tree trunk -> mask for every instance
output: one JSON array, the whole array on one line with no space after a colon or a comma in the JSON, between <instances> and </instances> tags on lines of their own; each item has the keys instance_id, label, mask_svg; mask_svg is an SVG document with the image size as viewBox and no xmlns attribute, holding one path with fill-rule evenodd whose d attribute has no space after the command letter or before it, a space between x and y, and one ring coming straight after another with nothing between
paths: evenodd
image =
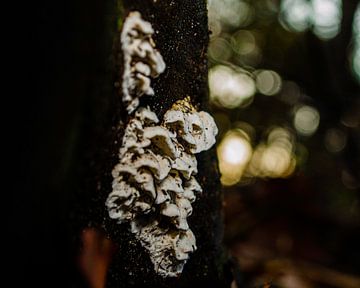
<instances>
[{"instance_id":1,"label":"tree trunk","mask_svg":"<svg viewBox=\"0 0 360 288\"><path fill-rule=\"evenodd\" d=\"M78 151L84 155L78 177L82 183L76 198L72 221L75 225L75 233L87 226L94 227L102 227L117 246L107 277L107 287L196 287L229 287L231 277L226 269L227 261L222 245L223 229L221 214L222 199L216 157L214 147L209 151L198 154L198 173L196 177L203 189L203 193L193 205L193 214L187 219L196 239L197 250L192 254L180 277L164 278L156 274L148 254L130 231L127 223L120 225L110 218L105 206L105 201L112 188L112 180L111 171L118 161L118 153L126 125L133 116L129 116L122 102L121 89L114 88L114 83L120 80L124 71L123 54L120 43L120 28L126 16L132 11L139 11L143 19L151 23L155 32L153 38L166 63L166 71L151 82L156 95L143 97L140 106L148 106L161 119L166 111L171 108L174 102L189 96L193 105L199 110L205 110L208 98L207 79L207 59L208 33L206 3L202 0L151 1L137 0L124 0L123 3L108 0L103 12L104 20L102 24L106 28L101 31L96 45L101 47L96 55L97 69L94 73L92 88L87 96L88 108L85 113L84 124L85 137Z\"/></svg>"}]
</instances>

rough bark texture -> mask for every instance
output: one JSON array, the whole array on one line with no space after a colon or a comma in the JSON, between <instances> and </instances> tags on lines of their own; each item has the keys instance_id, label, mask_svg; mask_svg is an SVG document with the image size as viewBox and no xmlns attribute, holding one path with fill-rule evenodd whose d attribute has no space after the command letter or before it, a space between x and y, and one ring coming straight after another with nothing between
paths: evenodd
<instances>
[{"instance_id":1,"label":"rough bark texture","mask_svg":"<svg viewBox=\"0 0 360 288\"><path fill-rule=\"evenodd\" d=\"M204 191L193 205L194 211L189 218L189 224L197 239L197 251L192 254L180 277L164 279L156 275L153 266L146 251L128 230L128 224L119 225L109 218L104 204L107 196L111 190L112 177L111 172L118 159L118 154L124 129L129 118L121 102L121 96L112 84L122 77L122 56L119 37L121 23L130 11L139 11L145 20L151 22L155 31L154 40L167 65L166 71L153 81L155 96L144 96L141 101L141 106L149 106L161 119L166 110L170 108L175 101L190 95L193 104L199 109L205 110L208 96L207 83L207 58L208 34L206 1L200 0L155 1L145 0L124 0L123 3L109 0L105 9L104 33L98 41L104 45L97 57L100 57L95 88L89 95L89 114L84 125L86 136L79 151L86 151L83 159L79 177L85 181L79 189L74 215L72 221L76 224L75 233L85 226L102 227L109 236L118 246L108 274L108 287L193 287L197 285L201 287L226 287L230 286L228 273L225 268L226 259L222 246L223 229L221 215L221 195L215 149L199 154L197 158L199 171L197 178Z\"/></svg>"}]
</instances>

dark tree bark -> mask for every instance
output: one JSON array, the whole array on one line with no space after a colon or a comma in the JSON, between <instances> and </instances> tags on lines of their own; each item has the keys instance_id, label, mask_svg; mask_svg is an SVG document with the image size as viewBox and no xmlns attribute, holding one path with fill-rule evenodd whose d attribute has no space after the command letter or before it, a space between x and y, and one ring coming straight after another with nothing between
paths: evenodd
<instances>
[{"instance_id":1,"label":"dark tree bark","mask_svg":"<svg viewBox=\"0 0 360 288\"><path fill-rule=\"evenodd\" d=\"M204 191L193 204L194 212L189 218L189 224L195 235L198 249L192 254L180 277L164 279L156 274L147 252L129 231L129 224L119 225L109 218L104 204L107 196L111 190L112 177L111 172L118 159L118 153L125 127L129 117L121 101L122 96L114 86L114 82L121 79L123 68L123 57L120 45L118 22L122 22L130 11L139 11L145 20L151 22L155 31L154 40L166 63L166 71L152 81L156 96L142 98L140 106L148 106L161 118L175 101L190 96L193 105L200 110L205 110L208 98L207 79L207 58L208 34L206 2L202 0L162 1L124 0L123 3L109 0L101 12L103 17L102 29L96 44L99 50L94 61L98 63L92 79L91 88L87 97L88 105L86 109L88 114L84 119L84 139L77 152L84 155L79 175L80 183L79 193L74 201L75 205L72 223L76 223L73 233L78 234L85 227L101 227L117 246L108 274L107 287L196 287L229 287L231 277L226 266L227 260L222 245L223 230L221 214L222 200L215 149L198 154L198 172L197 178Z\"/></svg>"},{"instance_id":2,"label":"dark tree bark","mask_svg":"<svg viewBox=\"0 0 360 288\"><path fill-rule=\"evenodd\" d=\"M17 134L14 150L21 160L12 160L8 168L15 177L12 183L13 194L10 237L14 246L9 264L14 267L14 276L10 285L17 288L16 282L34 283L37 287L89 287L79 274L78 257L81 252L81 234L86 227L94 227L106 233L117 246L108 275L108 287L212 287L228 287L230 279L227 258L222 247L221 194L215 153L215 149L197 155L199 172L196 176L204 191L193 204L194 212L187 220L196 237L198 249L191 256L180 278L164 279L156 275L147 253L128 230L127 224L117 225L109 219L105 206L105 200L111 189L111 171L117 160L125 125L129 119L114 84L122 74L122 58L119 42L119 25L130 10L139 10L144 19L151 22L156 32L154 39L167 65L167 70L152 82L156 97L145 97L140 105L148 105L161 119L165 111L177 100L189 95L193 104L200 110L206 110L207 96L207 54L208 36L206 2L202 0L151 1L147 0L106 1L88 0L71 0L61 2L29 3L25 10L28 15L19 22L21 26L13 35L19 38L19 57L23 63L13 66L17 69L25 69L19 85L19 77L13 87L24 86L22 97L12 97L20 122L11 132Z\"/></svg>"}]
</instances>

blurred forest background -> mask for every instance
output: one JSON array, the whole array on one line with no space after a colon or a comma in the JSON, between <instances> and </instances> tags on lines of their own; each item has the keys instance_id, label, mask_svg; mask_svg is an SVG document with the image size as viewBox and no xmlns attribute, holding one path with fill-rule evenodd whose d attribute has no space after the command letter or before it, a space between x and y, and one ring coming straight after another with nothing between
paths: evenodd
<instances>
[{"instance_id":1,"label":"blurred forest background","mask_svg":"<svg viewBox=\"0 0 360 288\"><path fill-rule=\"evenodd\" d=\"M360 287L360 193L360 6L359 1L343 0L209 0L208 4L211 35L209 50L209 78L210 100L214 116L220 130L217 149L222 183L224 188L225 242L231 254L238 261L242 276L241 283L247 287L258 287L267 283L280 287L294 288L321 287Z\"/></svg>"}]
</instances>

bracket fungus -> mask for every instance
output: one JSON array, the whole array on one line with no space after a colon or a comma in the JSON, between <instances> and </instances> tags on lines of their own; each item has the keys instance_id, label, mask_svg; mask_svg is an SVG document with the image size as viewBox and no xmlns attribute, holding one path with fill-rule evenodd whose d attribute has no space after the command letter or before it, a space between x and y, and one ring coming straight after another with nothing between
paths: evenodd
<instances>
[{"instance_id":1,"label":"bracket fungus","mask_svg":"<svg viewBox=\"0 0 360 288\"><path fill-rule=\"evenodd\" d=\"M143 20L140 13L136 11L130 12L123 25L121 36L121 45L124 57L124 69L122 83L122 98L127 110L130 115L139 105L139 97L145 94L148 95L154 95L154 91L150 84L151 84L151 78L156 77L165 70L166 65L160 53L155 48L155 44L152 38L154 31L151 24L148 22Z\"/></svg>"},{"instance_id":2,"label":"bracket fungus","mask_svg":"<svg viewBox=\"0 0 360 288\"><path fill-rule=\"evenodd\" d=\"M166 112L164 116L164 123L167 128L177 134L180 142L188 148L188 152L194 154L207 150L215 144L215 140L214 133L217 134L217 127L211 115L203 111L197 112L194 107L191 106L189 96L184 99L178 101L174 104L173 108Z\"/></svg>"},{"instance_id":3,"label":"bracket fungus","mask_svg":"<svg viewBox=\"0 0 360 288\"><path fill-rule=\"evenodd\" d=\"M202 192L202 188L194 176L198 173L195 154L208 149L214 145L218 130L212 117L207 113L202 111L198 112L191 104L189 97L175 102L171 109L166 112L161 123L156 114L148 108L141 107L137 108L139 104L139 97L145 94L153 96L154 92L150 85L150 77L156 77L165 70L165 64L161 55L156 49L151 36L154 32L150 23L142 20L139 12L131 12L125 21L121 35L121 41L124 54L124 72L122 82L123 101L129 113L135 112L126 126L118 156L119 161L112 170L112 190L105 202L110 217L120 223L129 223L132 232L148 252L156 273L164 277L176 277L181 273L190 253L196 250L196 239L188 224L187 219L192 213L193 209L191 204L195 201L198 194Z\"/></svg>"},{"instance_id":4,"label":"bracket fungus","mask_svg":"<svg viewBox=\"0 0 360 288\"><path fill-rule=\"evenodd\" d=\"M119 163L112 169L113 189L105 202L110 216L119 223L130 222L132 231L148 251L157 273L165 277L174 277L181 273L190 253L196 249L196 242L195 237L188 224L187 218L192 212L192 203L196 200L196 196L202 192L202 188L194 176L197 172L197 161L194 154L209 149L215 142L217 128L213 119L208 113L201 111L179 109L179 100L165 113L163 123L159 124L157 116L148 108L139 108L136 112L134 118L130 120L126 128L119 154ZM196 129L192 128L196 124Z\"/></svg>"}]
</instances>

